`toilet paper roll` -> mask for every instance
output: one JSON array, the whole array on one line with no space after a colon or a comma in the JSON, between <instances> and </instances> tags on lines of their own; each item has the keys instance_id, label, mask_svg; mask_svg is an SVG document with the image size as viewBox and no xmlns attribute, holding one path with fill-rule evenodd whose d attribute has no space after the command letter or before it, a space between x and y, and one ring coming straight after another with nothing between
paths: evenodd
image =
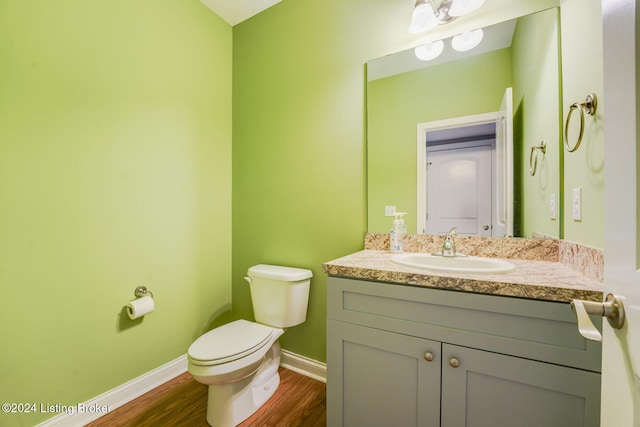
<instances>
[{"instance_id":1,"label":"toilet paper roll","mask_svg":"<svg viewBox=\"0 0 640 427\"><path fill-rule=\"evenodd\" d=\"M152 312L155 307L153 298L148 295L131 301L126 305L127 313L130 319L136 319L141 317Z\"/></svg>"}]
</instances>

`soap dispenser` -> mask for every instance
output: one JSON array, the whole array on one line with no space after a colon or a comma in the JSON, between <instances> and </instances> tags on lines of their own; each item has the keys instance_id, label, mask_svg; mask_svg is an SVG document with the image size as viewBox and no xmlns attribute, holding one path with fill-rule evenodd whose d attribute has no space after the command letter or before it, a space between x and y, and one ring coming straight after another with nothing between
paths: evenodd
<instances>
[{"instance_id":1,"label":"soap dispenser","mask_svg":"<svg viewBox=\"0 0 640 427\"><path fill-rule=\"evenodd\" d=\"M406 215L406 212L397 212L394 214L395 218L393 221L393 224L390 231L390 252L395 253L403 253L403 238L406 233L406 226L403 219L403 216Z\"/></svg>"}]
</instances>

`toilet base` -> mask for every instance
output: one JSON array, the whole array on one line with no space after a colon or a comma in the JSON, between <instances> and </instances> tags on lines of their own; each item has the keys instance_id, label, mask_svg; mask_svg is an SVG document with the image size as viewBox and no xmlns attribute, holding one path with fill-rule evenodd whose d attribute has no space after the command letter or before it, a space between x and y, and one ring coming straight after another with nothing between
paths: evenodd
<instances>
[{"instance_id":1,"label":"toilet base","mask_svg":"<svg viewBox=\"0 0 640 427\"><path fill-rule=\"evenodd\" d=\"M255 373L245 378L235 382L209 385L207 411L207 423L213 427L231 427L236 426L253 414L274 394L280 383L280 377L278 371L280 360L280 345L277 340L267 353L263 362Z\"/></svg>"}]
</instances>

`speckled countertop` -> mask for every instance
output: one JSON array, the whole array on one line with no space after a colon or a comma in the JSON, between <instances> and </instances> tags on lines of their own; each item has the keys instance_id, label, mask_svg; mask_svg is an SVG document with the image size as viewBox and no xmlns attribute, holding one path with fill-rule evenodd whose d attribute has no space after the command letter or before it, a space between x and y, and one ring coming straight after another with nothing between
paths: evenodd
<instances>
[{"instance_id":1,"label":"speckled countertop","mask_svg":"<svg viewBox=\"0 0 640 427\"><path fill-rule=\"evenodd\" d=\"M387 250L368 250L367 245L364 250L323 264L323 271L331 276L351 278L468 292L563 302L569 302L573 299L603 301L603 283L562 262L543 260L501 258L513 264L516 268L514 272L501 274L453 274L434 272L406 267L395 264L390 261L391 255Z\"/></svg>"}]
</instances>

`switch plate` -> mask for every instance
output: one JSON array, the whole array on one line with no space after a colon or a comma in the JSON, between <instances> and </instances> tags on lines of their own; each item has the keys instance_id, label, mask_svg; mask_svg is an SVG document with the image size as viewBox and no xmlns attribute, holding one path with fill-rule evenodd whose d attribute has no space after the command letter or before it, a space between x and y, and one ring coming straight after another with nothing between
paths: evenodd
<instances>
[{"instance_id":1,"label":"switch plate","mask_svg":"<svg viewBox=\"0 0 640 427\"><path fill-rule=\"evenodd\" d=\"M394 216L396 212L396 206L385 206L385 216Z\"/></svg>"},{"instance_id":2,"label":"switch plate","mask_svg":"<svg viewBox=\"0 0 640 427\"><path fill-rule=\"evenodd\" d=\"M581 192L581 188L576 188L572 190L572 216L573 220L577 221L581 221L582 219L581 213L582 207Z\"/></svg>"},{"instance_id":3,"label":"switch plate","mask_svg":"<svg viewBox=\"0 0 640 427\"><path fill-rule=\"evenodd\" d=\"M549 197L549 217L552 221L556 219L556 198L555 194L551 194Z\"/></svg>"}]
</instances>

